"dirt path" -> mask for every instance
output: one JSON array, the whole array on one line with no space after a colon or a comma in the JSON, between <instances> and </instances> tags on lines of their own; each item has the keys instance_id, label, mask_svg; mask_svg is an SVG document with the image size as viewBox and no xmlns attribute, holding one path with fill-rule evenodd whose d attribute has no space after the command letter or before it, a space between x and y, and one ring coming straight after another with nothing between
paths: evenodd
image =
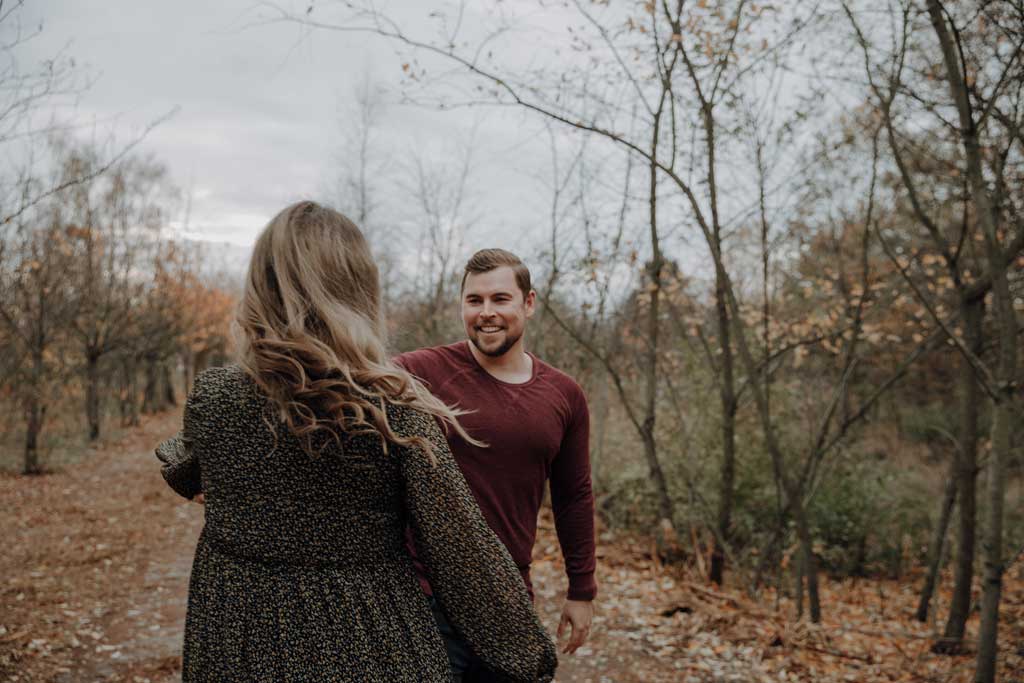
<instances>
[{"instance_id":1,"label":"dirt path","mask_svg":"<svg viewBox=\"0 0 1024 683\"><path fill-rule=\"evenodd\" d=\"M120 441L109 443L65 471L32 480L0 474L0 548L0 681L52 683L94 682L167 683L180 679L180 651L191 556L201 524L201 507L178 499L163 483L150 451L154 443L176 431L177 414L153 418ZM561 659L558 680L563 683L708 683L771 681L905 681L952 683L971 680L972 657L938 657L928 653L932 628L905 619L913 608L914 586L887 582L823 583L828 622L817 627L786 621L793 608L783 600L777 612L770 594L761 606L736 593L716 591L681 574L667 572L651 561L646 542L602 532L599 555L600 598L593 636L577 655ZM546 625L554 632L565 584L550 516L542 516L534 568L539 610ZM1015 650L1024 640L1024 580L1012 572L1004 590L1002 681L1024 681L1024 653Z\"/></svg>"},{"instance_id":2,"label":"dirt path","mask_svg":"<svg viewBox=\"0 0 1024 683\"><path fill-rule=\"evenodd\" d=\"M11 681L79 682L104 681L161 682L175 680L180 669L180 649L190 557L201 522L200 509L178 503L163 483L151 454L154 441L174 432L177 414L150 419L140 429L87 455L79 465L55 474L31 479L10 476L0 477L0 500L8 514L0 540L8 551L0 562L0 605L0 675Z\"/></svg>"}]
</instances>

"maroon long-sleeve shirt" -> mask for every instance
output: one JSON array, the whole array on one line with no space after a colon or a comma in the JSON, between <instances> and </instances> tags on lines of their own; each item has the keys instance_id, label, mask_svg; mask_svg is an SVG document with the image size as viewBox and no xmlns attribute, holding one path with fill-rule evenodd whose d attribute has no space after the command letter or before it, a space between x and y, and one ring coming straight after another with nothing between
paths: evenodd
<instances>
[{"instance_id":1,"label":"maroon long-sleeve shirt","mask_svg":"<svg viewBox=\"0 0 1024 683\"><path fill-rule=\"evenodd\" d=\"M589 414L584 393L572 378L531 355L534 367L529 381L519 384L505 383L486 372L472 355L466 340L455 344L413 351L396 357L396 362L425 383L432 393L446 403L472 412L459 418L461 425L472 437L488 444L487 448L474 447L449 428L447 441L488 524L508 549L532 595L529 571L545 482L550 479L552 508L569 584L568 599L591 600L596 596L593 507L589 457ZM429 594L430 588L422 567L416 562L421 582Z\"/></svg>"}]
</instances>

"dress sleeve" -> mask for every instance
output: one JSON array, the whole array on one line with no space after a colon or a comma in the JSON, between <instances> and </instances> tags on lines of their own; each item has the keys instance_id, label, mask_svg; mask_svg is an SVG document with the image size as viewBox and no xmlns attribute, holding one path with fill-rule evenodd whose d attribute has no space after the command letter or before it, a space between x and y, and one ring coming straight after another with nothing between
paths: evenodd
<instances>
[{"instance_id":1,"label":"dress sleeve","mask_svg":"<svg viewBox=\"0 0 1024 683\"><path fill-rule=\"evenodd\" d=\"M427 414L409 412L410 433L418 433L430 439L438 462L434 466L420 449L412 448L402 449L401 463L410 522L419 557L425 566L435 596L450 622L489 669L509 680L532 683L551 681L558 662L554 644L537 617L520 574L507 550L487 525L463 477L435 420Z\"/></svg>"},{"instance_id":2,"label":"dress sleeve","mask_svg":"<svg viewBox=\"0 0 1024 683\"><path fill-rule=\"evenodd\" d=\"M194 448L201 411L201 375L196 377L193 388L186 402L183 420L183 428L173 437L158 444L155 450L156 457L161 461L161 474L169 486L181 496L191 499L202 491L200 461Z\"/></svg>"}]
</instances>

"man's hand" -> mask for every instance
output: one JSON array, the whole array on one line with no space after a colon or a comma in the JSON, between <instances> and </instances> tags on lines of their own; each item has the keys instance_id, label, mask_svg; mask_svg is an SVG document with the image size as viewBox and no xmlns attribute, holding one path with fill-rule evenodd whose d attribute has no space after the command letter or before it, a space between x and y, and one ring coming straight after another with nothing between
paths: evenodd
<instances>
[{"instance_id":1,"label":"man's hand","mask_svg":"<svg viewBox=\"0 0 1024 683\"><path fill-rule=\"evenodd\" d=\"M562 649L563 653L570 654L575 652L586 640L590 632L593 613L593 603L588 601L567 600L564 605L557 631L557 639L561 641L567 626L571 627L570 638Z\"/></svg>"}]
</instances>

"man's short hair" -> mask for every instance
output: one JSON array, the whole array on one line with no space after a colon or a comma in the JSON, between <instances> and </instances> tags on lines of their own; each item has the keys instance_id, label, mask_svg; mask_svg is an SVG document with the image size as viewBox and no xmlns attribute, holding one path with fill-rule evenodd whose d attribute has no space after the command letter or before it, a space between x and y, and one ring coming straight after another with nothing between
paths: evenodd
<instances>
[{"instance_id":1,"label":"man's short hair","mask_svg":"<svg viewBox=\"0 0 1024 683\"><path fill-rule=\"evenodd\" d=\"M492 248L478 251L466 263L461 284L460 291L464 290L466 280L469 274L479 274L488 272L503 266L512 268L516 283L522 292L525 301L532 289L530 271L518 256L506 250Z\"/></svg>"}]
</instances>

